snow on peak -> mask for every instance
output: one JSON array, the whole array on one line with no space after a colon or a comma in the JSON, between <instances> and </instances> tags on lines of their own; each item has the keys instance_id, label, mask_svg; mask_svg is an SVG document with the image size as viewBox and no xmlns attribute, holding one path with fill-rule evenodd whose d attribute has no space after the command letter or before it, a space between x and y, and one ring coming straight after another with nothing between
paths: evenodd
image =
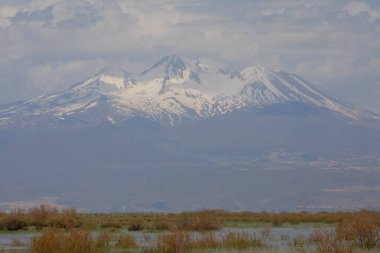
<instances>
[{"instance_id":1,"label":"snow on peak","mask_svg":"<svg viewBox=\"0 0 380 253\"><path fill-rule=\"evenodd\" d=\"M257 79L267 79L269 74L273 71L263 66L257 65L254 66L252 66L244 68L237 73L237 74L242 80Z\"/></svg>"},{"instance_id":2,"label":"snow on peak","mask_svg":"<svg viewBox=\"0 0 380 253\"><path fill-rule=\"evenodd\" d=\"M36 115L51 114L59 117L96 110L106 114L103 118L111 122L114 116L119 119L136 115L143 115L149 118L167 120L172 123L183 118L207 117L232 111L245 107L251 107L290 102L301 102L331 110L351 118L359 118L360 111L344 106L331 98L327 96L298 76L282 71L274 71L262 66L250 66L235 72L225 72L215 67L203 64L197 59L191 59L172 54L163 58L141 73L136 75L121 69L108 67L103 69L93 77L78 85L64 91L23 102L21 105L10 108L0 109L0 123L2 118L12 119L12 112L16 115ZM96 109L103 105L104 109Z\"/></svg>"},{"instance_id":3,"label":"snow on peak","mask_svg":"<svg viewBox=\"0 0 380 253\"><path fill-rule=\"evenodd\" d=\"M90 89L99 93L107 93L113 90L119 90L127 88L129 86L133 85L134 81L134 77L133 74L121 69L117 68L106 67L101 70L93 77L73 87L73 89L78 91L83 90L90 90Z\"/></svg>"},{"instance_id":4,"label":"snow on peak","mask_svg":"<svg viewBox=\"0 0 380 253\"><path fill-rule=\"evenodd\" d=\"M192 79L198 81L197 73L200 69L199 65L200 63L198 59L191 59L183 57L173 54L174 55L164 57L149 68L143 71L140 75L142 79L147 80L157 78L161 78L165 81L175 78L179 79L180 78L185 78L187 77Z\"/></svg>"},{"instance_id":5,"label":"snow on peak","mask_svg":"<svg viewBox=\"0 0 380 253\"><path fill-rule=\"evenodd\" d=\"M116 67L107 66L100 70L96 75L96 76L101 75L109 76L118 77L124 78L126 76L130 76L131 74L125 70L120 68Z\"/></svg>"}]
</instances>

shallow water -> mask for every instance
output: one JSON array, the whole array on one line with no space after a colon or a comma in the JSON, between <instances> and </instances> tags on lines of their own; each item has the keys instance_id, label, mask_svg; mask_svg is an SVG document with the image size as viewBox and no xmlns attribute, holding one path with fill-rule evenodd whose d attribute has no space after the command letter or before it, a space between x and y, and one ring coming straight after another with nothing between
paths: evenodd
<instances>
[{"instance_id":1,"label":"shallow water","mask_svg":"<svg viewBox=\"0 0 380 253\"><path fill-rule=\"evenodd\" d=\"M8 250L12 250L12 252L26 252L27 245L28 245L32 237L37 236L40 234L35 232L36 233L8 233L10 234L4 233L0 233L0 249ZM20 242L23 245L19 245Z\"/></svg>"},{"instance_id":2,"label":"shallow water","mask_svg":"<svg viewBox=\"0 0 380 253\"><path fill-rule=\"evenodd\" d=\"M295 248L289 248L288 243L299 236L308 237L316 229L313 227L275 227L273 228L227 228L215 232L216 237L220 237L229 232L245 232L251 235L256 235L257 238L263 239L268 247L263 249L255 249L255 252L276 253L283 253L294 252ZM30 233L18 233L0 234L0 248L8 251L10 250L15 253L23 253L27 252L28 243L29 243L32 237L40 235L38 232ZM143 244L145 237L154 238L160 233L158 232L149 232L145 231L141 232L131 232L126 230L122 230L115 233L116 234L131 234L139 244ZM234 250L236 251L228 251L229 253L238 252L252 252L252 250L243 251ZM323 228L317 228L324 230L331 230L331 227L325 227ZM194 233L194 237L200 234L198 233ZM17 245L18 242L24 243L21 245ZM220 250L218 251L209 251L212 252L221 252ZM95 236L99 232L94 232ZM372 251L376 253L380 251Z\"/></svg>"}]
</instances>

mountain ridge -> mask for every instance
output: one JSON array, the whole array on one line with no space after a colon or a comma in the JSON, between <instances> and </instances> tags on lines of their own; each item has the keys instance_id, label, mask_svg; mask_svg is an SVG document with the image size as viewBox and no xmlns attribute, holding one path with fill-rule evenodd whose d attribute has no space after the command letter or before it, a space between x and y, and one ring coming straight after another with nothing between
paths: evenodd
<instances>
[{"instance_id":1,"label":"mountain ridge","mask_svg":"<svg viewBox=\"0 0 380 253\"><path fill-rule=\"evenodd\" d=\"M93 115L94 121L98 123L107 119L115 117L121 120L137 116L142 116L173 125L179 123L185 118L203 118L228 113L242 108L255 107L264 107L269 105L293 102L300 102L319 107L326 108L348 118L356 120L361 119L376 120L380 118L378 115L343 104L325 94L299 76L283 71L275 71L262 66L249 66L236 71L223 71L215 67L201 63L199 59L191 59L175 55L164 57L151 66L147 68L139 74L131 73L121 69L106 67L90 78L63 91L12 104L8 107L4 105L0 107L0 126L10 125L17 126L19 120L25 122L34 117L39 118L45 117L56 120L64 120L67 116L80 118L83 113L93 110L102 111L104 115L100 116Z\"/></svg>"}]
</instances>

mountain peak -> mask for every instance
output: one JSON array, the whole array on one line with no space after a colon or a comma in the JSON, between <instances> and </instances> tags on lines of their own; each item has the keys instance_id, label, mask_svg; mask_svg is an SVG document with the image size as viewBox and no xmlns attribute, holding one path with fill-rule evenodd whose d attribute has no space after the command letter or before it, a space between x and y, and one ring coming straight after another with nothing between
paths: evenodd
<instances>
[{"instance_id":1,"label":"mountain peak","mask_svg":"<svg viewBox=\"0 0 380 253\"><path fill-rule=\"evenodd\" d=\"M267 78L269 74L274 72L274 71L264 66L260 65L251 65L253 66L246 67L242 69L238 72L238 77L242 79L242 80L246 80L254 78L261 78L259 79Z\"/></svg>"},{"instance_id":2,"label":"mountain peak","mask_svg":"<svg viewBox=\"0 0 380 253\"><path fill-rule=\"evenodd\" d=\"M105 76L110 76L123 78L127 76L129 76L132 74L127 71L121 68L117 67L109 66L107 66L101 69L101 70L97 72L96 76L104 75Z\"/></svg>"},{"instance_id":3,"label":"mountain peak","mask_svg":"<svg viewBox=\"0 0 380 253\"><path fill-rule=\"evenodd\" d=\"M142 72L140 75L149 78L152 76L158 77L160 75L165 81L170 79L174 77L179 77L183 78L185 70L192 70L197 67L200 63L199 59L192 59L177 55L178 54L172 54L162 58L149 68Z\"/></svg>"},{"instance_id":4,"label":"mountain peak","mask_svg":"<svg viewBox=\"0 0 380 253\"><path fill-rule=\"evenodd\" d=\"M70 88L74 91L85 90L97 91L96 92L101 94L116 89L118 90L126 88L134 83L134 75L128 72L121 68L107 66L99 71L92 77L83 82L73 86Z\"/></svg>"}]
</instances>

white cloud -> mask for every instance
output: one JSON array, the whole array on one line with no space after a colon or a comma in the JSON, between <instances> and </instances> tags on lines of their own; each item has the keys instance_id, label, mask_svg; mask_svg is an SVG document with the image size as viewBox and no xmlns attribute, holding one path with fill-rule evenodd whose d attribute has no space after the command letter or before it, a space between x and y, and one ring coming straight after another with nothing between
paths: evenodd
<instances>
[{"instance_id":1,"label":"white cloud","mask_svg":"<svg viewBox=\"0 0 380 253\"><path fill-rule=\"evenodd\" d=\"M35 66L29 69L27 75L33 84L38 88L45 91L50 92L57 90L57 87L63 89L67 83L71 84L75 82L82 81L83 75L87 75L88 78L94 73L94 69L100 69L108 64L101 60L93 60L89 61L81 60L76 60L78 61L66 62L48 63Z\"/></svg>"},{"instance_id":2,"label":"white cloud","mask_svg":"<svg viewBox=\"0 0 380 253\"><path fill-rule=\"evenodd\" d=\"M346 100L356 99L356 103L375 108L378 102L368 103L368 98L363 92L363 97L356 98L355 82L359 81L369 89L380 91L380 73L375 69L378 65L380 48L379 6L371 5L367 2L325 1L309 1L307 5L302 0L274 1L184 1L159 0L155 1L131 0L126 1L90 0L67 1L63 0L25 0L24 4L12 4L12 0L0 5L0 103L25 98L39 92L43 93L61 89L87 77L106 65L120 65L136 71L167 54L176 53L200 58L233 69L252 64L260 64L293 72L333 90L340 90Z\"/></svg>"},{"instance_id":3,"label":"white cloud","mask_svg":"<svg viewBox=\"0 0 380 253\"><path fill-rule=\"evenodd\" d=\"M15 16L18 10L16 6L8 5L3 5L5 6L0 6L0 26L1 28L5 28L9 26L11 23L10 19Z\"/></svg>"},{"instance_id":4,"label":"white cloud","mask_svg":"<svg viewBox=\"0 0 380 253\"><path fill-rule=\"evenodd\" d=\"M372 22L380 18L380 10L378 7L377 9L373 8L372 8L367 4L363 2L351 2L345 6L344 9L345 10L346 10L348 14L352 16L356 16L365 13L363 14L367 14L371 22Z\"/></svg>"}]
</instances>

